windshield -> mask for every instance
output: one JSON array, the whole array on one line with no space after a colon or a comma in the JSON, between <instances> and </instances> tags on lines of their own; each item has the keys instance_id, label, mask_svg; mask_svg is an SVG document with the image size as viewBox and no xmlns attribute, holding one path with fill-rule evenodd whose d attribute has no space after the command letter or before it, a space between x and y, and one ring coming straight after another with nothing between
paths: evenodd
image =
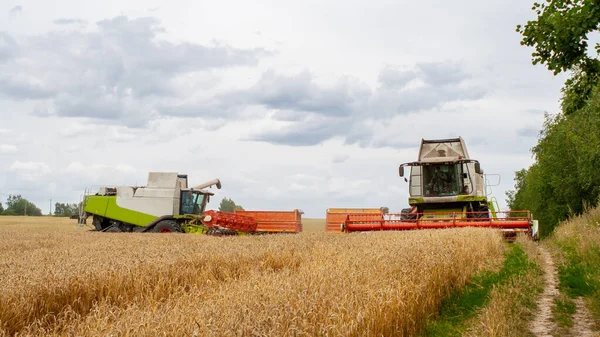
<instances>
[{"instance_id":1,"label":"windshield","mask_svg":"<svg viewBox=\"0 0 600 337\"><path fill-rule=\"evenodd\" d=\"M198 215L203 213L203 207L204 195L198 192L194 193L190 191L181 191L181 214L194 214Z\"/></svg>"},{"instance_id":2,"label":"windshield","mask_svg":"<svg viewBox=\"0 0 600 337\"><path fill-rule=\"evenodd\" d=\"M422 167L424 186L424 197L453 196L457 195L463 191L462 168L462 164L440 164L438 165L428 165Z\"/></svg>"}]
</instances>

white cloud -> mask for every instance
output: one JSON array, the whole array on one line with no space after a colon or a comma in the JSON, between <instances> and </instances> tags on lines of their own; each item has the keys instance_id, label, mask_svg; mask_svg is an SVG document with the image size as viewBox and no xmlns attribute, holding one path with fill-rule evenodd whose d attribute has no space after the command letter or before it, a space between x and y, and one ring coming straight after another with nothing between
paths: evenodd
<instances>
[{"instance_id":1,"label":"white cloud","mask_svg":"<svg viewBox=\"0 0 600 337\"><path fill-rule=\"evenodd\" d=\"M97 128L93 125L89 123L83 123L73 122L62 128L59 131L60 134L66 137L72 137L81 135L86 133L90 133Z\"/></svg>"},{"instance_id":2,"label":"white cloud","mask_svg":"<svg viewBox=\"0 0 600 337\"><path fill-rule=\"evenodd\" d=\"M85 170L85 166L82 163L78 162L72 162L66 167L66 171L69 172L81 172Z\"/></svg>"},{"instance_id":3,"label":"white cloud","mask_svg":"<svg viewBox=\"0 0 600 337\"><path fill-rule=\"evenodd\" d=\"M7 154L13 154L17 152L18 150L18 149L15 145L5 144L0 144L0 155Z\"/></svg>"},{"instance_id":4,"label":"white cloud","mask_svg":"<svg viewBox=\"0 0 600 337\"><path fill-rule=\"evenodd\" d=\"M44 162L32 162L34 161L23 162L16 160L10 165L9 170L16 173L20 177L27 181L39 181L40 178L45 176L49 174L51 170L48 164Z\"/></svg>"}]
</instances>

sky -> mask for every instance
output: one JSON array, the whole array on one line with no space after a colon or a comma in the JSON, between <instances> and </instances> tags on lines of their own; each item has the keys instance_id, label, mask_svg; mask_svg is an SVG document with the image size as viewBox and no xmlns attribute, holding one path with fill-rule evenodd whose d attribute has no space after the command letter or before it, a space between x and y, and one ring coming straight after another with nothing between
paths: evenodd
<instances>
[{"instance_id":1,"label":"sky","mask_svg":"<svg viewBox=\"0 0 600 337\"><path fill-rule=\"evenodd\" d=\"M100 186L145 185L149 171L187 172L192 186L218 177L222 183L208 207L215 210L224 196L251 210L304 210L304 216L324 218L327 207L388 207L394 213L408 206L408 184L397 175L399 164L416 160L421 139L464 138L471 158L479 160L491 183L489 192L505 210L505 192L513 188L514 172L529 166L533 161L530 149L535 145L546 114L559 113L561 88L567 75L555 76L545 68L531 63L532 49L522 46L515 26L535 18L530 1L431 0L421 1L312 1L238 1L128 0L96 2L67 0L43 1L0 1L0 201L5 201L9 194L20 194L48 213L52 202L78 202L86 189L94 191Z\"/></svg>"}]
</instances>

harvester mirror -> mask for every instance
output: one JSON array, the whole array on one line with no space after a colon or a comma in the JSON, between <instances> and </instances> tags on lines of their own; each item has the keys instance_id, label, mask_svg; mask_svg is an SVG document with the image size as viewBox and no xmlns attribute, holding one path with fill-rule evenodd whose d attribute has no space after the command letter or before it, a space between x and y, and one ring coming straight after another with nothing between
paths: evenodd
<instances>
[{"instance_id":1,"label":"harvester mirror","mask_svg":"<svg viewBox=\"0 0 600 337\"><path fill-rule=\"evenodd\" d=\"M399 176L402 177L404 176L404 168L405 167L401 166L399 168Z\"/></svg>"},{"instance_id":2,"label":"harvester mirror","mask_svg":"<svg viewBox=\"0 0 600 337\"><path fill-rule=\"evenodd\" d=\"M475 171L477 174L481 174L482 172L480 165L479 161L478 163L477 161L475 164Z\"/></svg>"}]
</instances>

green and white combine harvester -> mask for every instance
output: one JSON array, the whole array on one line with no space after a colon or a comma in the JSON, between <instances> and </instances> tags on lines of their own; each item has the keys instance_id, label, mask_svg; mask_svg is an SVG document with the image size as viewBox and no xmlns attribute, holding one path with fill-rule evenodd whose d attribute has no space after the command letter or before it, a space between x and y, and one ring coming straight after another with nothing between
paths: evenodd
<instances>
[{"instance_id":1,"label":"green and white combine harvester","mask_svg":"<svg viewBox=\"0 0 600 337\"><path fill-rule=\"evenodd\" d=\"M488 227L501 229L507 239L514 239L518 233L524 233L535 238L537 234L537 220L533 220L529 211L523 210L500 211L494 198L489 196L487 179L478 161L470 157L463 139L459 137L450 139L421 140L417 161L404 163L399 166L399 176L404 178L406 169L410 168L409 177L403 179L409 183L409 195L408 202L411 207L400 212L387 214L388 219L376 214L349 214L342 226L341 230L346 232L380 230L405 230L462 227Z\"/></svg>"},{"instance_id":2,"label":"green and white combine harvester","mask_svg":"<svg viewBox=\"0 0 600 337\"><path fill-rule=\"evenodd\" d=\"M221 183L217 178L189 189L187 175L170 172L149 172L147 186L134 186L100 187L97 193L84 195L83 203L79 223L84 225L88 217L92 217L95 230L106 232L156 232L160 233L179 232L215 235L236 235L255 232L257 224L254 218L247 216L209 210L205 210L210 198L214 193L205 189L214 186L221 189Z\"/></svg>"}]
</instances>

